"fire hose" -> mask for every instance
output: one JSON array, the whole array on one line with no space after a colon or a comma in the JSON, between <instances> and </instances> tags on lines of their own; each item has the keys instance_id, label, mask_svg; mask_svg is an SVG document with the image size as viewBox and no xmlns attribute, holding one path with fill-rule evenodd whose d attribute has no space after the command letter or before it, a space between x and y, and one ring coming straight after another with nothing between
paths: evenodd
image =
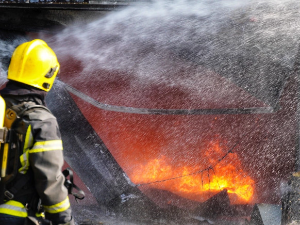
<instances>
[{"instance_id":1,"label":"fire hose","mask_svg":"<svg viewBox=\"0 0 300 225\"><path fill-rule=\"evenodd\" d=\"M214 109L160 109L138 108L112 105L99 102L69 85L61 81L58 81L63 84L66 89L71 93L98 108L109 111L128 113L139 114L163 115L206 115L229 114L264 114L273 113L277 111L277 109L273 107L260 107L240 108L236 108Z\"/></svg>"}]
</instances>

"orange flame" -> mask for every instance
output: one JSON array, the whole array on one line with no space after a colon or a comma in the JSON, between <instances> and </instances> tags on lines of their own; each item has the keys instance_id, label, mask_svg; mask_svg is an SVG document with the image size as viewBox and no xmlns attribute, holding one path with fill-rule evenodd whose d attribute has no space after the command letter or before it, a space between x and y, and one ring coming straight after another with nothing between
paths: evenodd
<instances>
[{"instance_id":1,"label":"orange flame","mask_svg":"<svg viewBox=\"0 0 300 225\"><path fill-rule=\"evenodd\" d=\"M247 173L242 170L242 165L236 153L229 153L223 160L219 160L226 154L221 148L218 142L212 144L204 154L207 158L211 168L203 171L199 170L195 172L195 168L186 166L179 168L170 164L165 156L158 159L150 160L146 165L142 166L130 176L134 183L153 183L149 186L159 185L159 188L170 191L181 196L194 200L203 201L222 190L227 189L231 203L233 204L244 203L249 203L253 200L254 188L254 182L252 178L247 175ZM155 182L157 181L164 181L162 182Z\"/></svg>"}]
</instances>

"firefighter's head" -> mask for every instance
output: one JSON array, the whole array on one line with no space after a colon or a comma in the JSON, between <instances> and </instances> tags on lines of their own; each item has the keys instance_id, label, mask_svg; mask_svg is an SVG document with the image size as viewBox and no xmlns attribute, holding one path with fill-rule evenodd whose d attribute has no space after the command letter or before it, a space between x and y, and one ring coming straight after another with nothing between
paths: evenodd
<instances>
[{"instance_id":1,"label":"firefighter's head","mask_svg":"<svg viewBox=\"0 0 300 225\"><path fill-rule=\"evenodd\" d=\"M11 61L8 70L8 79L29 85L48 92L51 88L58 72L60 67L56 55L53 51L44 41L37 39L31 41L23 43L16 48L11 58Z\"/></svg>"}]
</instances>

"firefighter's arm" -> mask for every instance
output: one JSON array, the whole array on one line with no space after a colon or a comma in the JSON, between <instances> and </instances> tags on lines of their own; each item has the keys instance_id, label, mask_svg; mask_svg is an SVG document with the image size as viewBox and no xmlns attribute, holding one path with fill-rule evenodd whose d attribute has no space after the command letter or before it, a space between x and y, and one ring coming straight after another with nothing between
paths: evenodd
<instances>
[{"instance_id":1,"label":"firefighter's arm","mask_svg":"<svg viewBox=\"0 0 300 225\"><path fill-rule=\"evenodd\" d=\"M55 117L50 114L50 118L45 119L32 122L32 133L34 141L33 147L29 151L29 161L34 173L35 183L36 189L42 201L46 214L46 218L50 220L55 224L63 224L69 222L71 219L71 212L70 203L68 197L68 192L64 184L65 179L61 171L64 162L63 157L63 149L61 137Z\"/></svg>"}]
</instances>

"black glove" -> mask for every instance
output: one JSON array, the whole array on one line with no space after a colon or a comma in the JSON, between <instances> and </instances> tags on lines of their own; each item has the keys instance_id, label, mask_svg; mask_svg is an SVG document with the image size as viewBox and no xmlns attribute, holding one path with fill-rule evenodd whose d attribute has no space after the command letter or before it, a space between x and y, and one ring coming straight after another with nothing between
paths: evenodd
<instances>
[{"instance_id":1,"label":"black glove","mask_svg":"<svg viewBox=\"0 0 300 225\"><path fill-rule=\"evenodd\" d=\"M72 217L71 221L68 222L63 224L57 224L60 225L75 225L74 218Z\"/></svg>"},{"instance_id":2,"label":"black glove","mask_svg":"<svg viewBox=\"0 0 300 225\"><path fill-rule=\"evenodd\" d=\"M24 224L29 225L52 225L51 221L41 218L34 217L30 216L28 216L26 220L26 223ZM75 224L70 224L73 225Z\"/></svg>"}]
</instances>

